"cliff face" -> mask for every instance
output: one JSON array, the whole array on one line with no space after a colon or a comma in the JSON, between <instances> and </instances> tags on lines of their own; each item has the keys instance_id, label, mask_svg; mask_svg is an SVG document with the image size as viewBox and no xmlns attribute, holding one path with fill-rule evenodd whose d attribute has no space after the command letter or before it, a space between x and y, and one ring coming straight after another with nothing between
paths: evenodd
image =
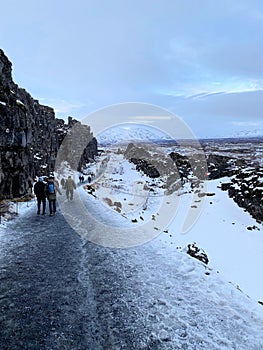
<instances>
[{"instance_id":1,"label":"cliff face","mask_svg":"<svg viewBox=\"0 0 263 350\"><path fill-rule=\"evenodd\" d=\"M40 175L47 175L54 170L57 153L60 146L66 135L77 122L70 118L68 124L65 124L64 120L55 118L54 110L50 107L41 105L37 100L33 99L29 93L15 84L12 79L12 64L0 48L0 199L16 197L24 195L28 192L30 181ZM84 151L81 161L84 163L92 159L97 152L97 143L88 126L83 126L89 135L88 140L88 144Z\"/></svg>"}]
</instances>

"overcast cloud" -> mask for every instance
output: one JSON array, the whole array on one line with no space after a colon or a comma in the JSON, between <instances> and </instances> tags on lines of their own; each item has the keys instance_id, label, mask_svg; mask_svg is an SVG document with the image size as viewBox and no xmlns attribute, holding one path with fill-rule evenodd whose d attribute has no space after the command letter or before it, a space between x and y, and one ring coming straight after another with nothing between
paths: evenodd
<instances>
[{"instance_id":1,"label":"overcast cloud","mask_svg":"<svg viewBox=\"0 0 263 350\"><path fill-rule=\"evenodd\" d=\"M153 0L119 0L107 1L77 0L73 2L57 1L10 0L1 4L0 45L13 63L13 75L16 82L30 92L33 97L55 108L59 118L71 115L80 119L97 109L111 104L136 101L158 105L180 116L199 137L228 136L249 130L253 133L263 133L263 95L263 4L261 0L222 0L218 1L210 0L165 0L161 1Z\"/></svg>"}]
</instances>

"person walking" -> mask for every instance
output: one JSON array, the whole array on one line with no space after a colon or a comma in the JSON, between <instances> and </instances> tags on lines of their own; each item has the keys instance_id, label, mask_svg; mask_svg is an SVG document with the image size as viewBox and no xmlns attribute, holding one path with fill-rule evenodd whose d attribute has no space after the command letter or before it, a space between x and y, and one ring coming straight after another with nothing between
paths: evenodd
<instances>
[{"instance_id":1,"label":"person walking","mask_svg":"<svg viewBox=\"0 0 263 350\"><path fill-rule=\"evenodd\" d=\"M33 186L33 182L32 178L29 178L28 181L28 194L31 195L32 195Z\"/></svg>"},{"instance_id":2,"label":"person walking","mask_svg":"<svg viewBox=\"0 0 263 350\"><path fill-rule=\"evenodd\" d=\"M42 203L42 215L45 215L46 205L46 185L43 180L43 177L39 177L37 182L35 183L34 188L34 192L37 198L37 215L40 215L41 205Z\"/></svg>"},{"instance_id":3,"label":"person walking","mask_svg":"<svg viewBox=\"0 0 263 350\"><path fill-rule=\"evenodd\" d=\"M51 176L48 178L47 187L47 196L49 203L49 208L50 216L51 216L55 215L56 211L56 195L57 191L61 196L62 194L58 185L53 176Z\"/></svg>"},{"instance_id":4,"label":"person walking","mask_svg":"<svg viewBox=\"0 0 263 350\"><path fill-rule=\"evenodd\" d=\"M73 193L76 188L76 185L74 181L71 177L72 176L68 176L68 180L67 178L65 185L66 192L66 196L68 200L73 200Z\"/></svg>"},{"instance_id":5,"label":"person walking","mask_svg":"<svg viewBox=\"0 0 263 350\"><path fill-rule=\"evenodd\" d=\"M63 177L60 182L62 187L63 190L65 187L65 180Z\"/></svg>"}]
</instances>

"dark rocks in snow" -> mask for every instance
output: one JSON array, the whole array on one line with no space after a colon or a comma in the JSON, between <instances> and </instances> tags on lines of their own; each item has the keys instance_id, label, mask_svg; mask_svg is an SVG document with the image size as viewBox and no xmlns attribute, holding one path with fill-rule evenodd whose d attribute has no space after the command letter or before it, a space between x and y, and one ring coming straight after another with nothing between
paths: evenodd
<instances>
[{"instance_id":1,"label":"dark rocks in snow","mask_svg":"<svg viewBox=\"0 0 263 350\"><path fill-rule=\"evenodd\" d=\"M230 176L234 173L233 167L234 163L232 159L230 157L214 154L208 154L207 159L208 173L209 179L217 179L226 176Z\"/></svg>"},{"instance_id":2,"label":"dark rocks in snow","mask_svg":"<svg viewBox=\"0 0 263 350\"><path fill-rule=\"evenodd\" d=\"M198 197L201 198L206 196L206 193L200 192L202 193L198 193Z\"/></svg>"},{"instance_id":3,"label":"dark rocks in snow","mask_svg":"<svg viewBox=\"0 0 263 350\"><path fill-rule=\"evenodd\" d=\"M145 174L151 178L156 178L160 177L160 174L158 170L150 163L143 159L133 158L131 158L130 161L136 165L136 170L141 171Z\"/></svg>"},{"instance_id":4,"label":"dark rocks in snow","mask_svg":"<svg viewBox=\"0 0 263 350\"><path fill-rule=\"evenodd\" d=\"M209 260L206 253L205 253L203 249L201 249L195 245L197 244L195 243L191 243L193 244L188 244L187 249L187 254L188 254L193 257L197 259L206 264L208 264Z\"/></svg>"},{"instance_id":5,"label":"dark rocks in snow","mask_svg":"<svg viewBox=\"0 0 263 350\"><path fill-rule=\"evenodd\" d=\"M187 157L177 152L171 152L169 155L174 162L179 173L181 178L186 178L189 176L192 169L191 170L191 165Z\"/></svg>"},{"instance_id":6,"label":"dark rocks in snow","mask_svg":"<svg viewBox=\"0 0 263 350\"><path fill-rule=\"evenodd\" d=\"M0 48L0 116L1 120L0 129L0 200L4 198L20 197L28 193L33 180L36 176L47 175L54 170L57 154L61 144L69 130L78 122L69 116L68 124L65 124L64 120L55 118L55 114L53 109L47 106L42 105L29 94L26 90L19 87L12 81L12 64ZM86 162L97 153L97 147L96 140L91 136L89 145L82 155L81 162Z\"/></svg>"},{"instance_id":7,"label":"dark rocks in snow","mask_svg":"<svg viewBox=\"0 0 263 350\"><path fill-rule=\"evenodd\" d=\"M251 226L249 226L248 225L247 230L253 231L251 230L259 230L257 231L261 230L255 225Z\"/></svg>"},{"instance_id":8,"label":"dark rocks in snow","mask_svg":"<svg viewBox=\"0 0 263 350\"><path fill-rule=\"evenodd\" d=\"M251 214L252 217L256 219L259 223L263 223L263 169L259 167L257 168L252 168L242 169L230 180L233 182L226 184L222 184L223 188L228 188L229 197L233 199L237 204Z\"/></svg>"},{"instance_id":9,"label":"dark rocks in snow","mask_svg":"<svg viewBox=\"0 0 263 350\"><path fill-rule=\"evenodd\" d=\"M124 155L128 160L136 165L136 169L137 171L141 171L146 175L152 178L155 178L160 177L160 174L156 167L151 163L153 163L153 159L151 155L145 147L129 143L124 153Z\"/></svg>"},{"instance_id":10,"label":"dark rocks in snow","mask_svg":"<svg viewBox=\"0 0 263 350\"><path fill-rule=\"evenodd\" d=\"M206 196L210 197L215 195L215 193L208 193L210 192L207 193L195 191L196 194L197 192L198 197L201 198Z\"/></svg>"},{"instance_id":11,"label":"dark rocks in snow","mask_svg":"<svg viewBox=\"0 0 263 350\"><path fill-rule=\"evenodd\" d=\"M221 189L222 191L226 191L229 190L232 184L230 183L222 183L221 185Z\"/></svg>"},{"instance_id":12,"label":"dark rocks in snow","mask_svg":"<svg viewBox=\"0 0 263 350\"><path fill-rule=\"evenodd\" d=\"M263 169L259 166L253 167L249 166L249 162L239 158L232 158L224 155L210 154L207 156L208 172L208 179L214 179L224 177L224 176L231 177L231 182L224 183L221 185L221 189L228 192L229 197L233 199L237 204L251 214L259 223L263 222Z\"/></svg>"},{"instance_id":13,"label":"dark rocks in snow","mask_svg":"<svg viewBox=\"0 0 263 350\"><path fill-rule=\"evenodd\" d=\"M198 187L201 181L206 180L207 168L206 160L202 153L198 152L188 156L183 155L177 152L171 152L169 155L175 164L178 172L180 176L182 183L185 183L186 179L190 179L192 187Z\"/></svg>"}]
</instances>

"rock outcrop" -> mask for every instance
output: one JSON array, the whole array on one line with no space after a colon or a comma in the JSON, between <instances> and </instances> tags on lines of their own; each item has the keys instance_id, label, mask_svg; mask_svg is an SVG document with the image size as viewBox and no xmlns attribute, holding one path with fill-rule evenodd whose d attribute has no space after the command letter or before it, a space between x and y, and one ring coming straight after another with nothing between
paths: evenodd
<instances>
[{"instance_id":1,"label":"rock outcrop","mask_svg":"<svg viewBox=\"0 0 263 350\"><path fill-rule=\"evenodd\" d=\"M187 244L187 254L188 254L193 257L197 259L206 264L210 263L207 255L204 250L199 248L196 244L197 243Z\"/></svg>"},{"instance_id":2,"label":"rock outcrop","mask_svg":"<svg viewBox=\"0 0 263 350\"><path fill-rule=\"evenodd\" d=\"M55 118L55 114L53 109L47 106L42 105L29 94L26 90L19 87L12 81L12 64L0 48L0 117L1 121L0 126L0 199L6 198L19 197L27 194L35 177L41 175L47 175L54 170L56 158L60 145L71 128L78 122L69 117L68 124L61 119ZM92 159L97 152L97 143L89 129L90 138L89 143L83 153L80 161L84 163Z\"/></svg>"},{"instance_id":3,"label":"rock outcrop","mask_svg":"<svg viewBox=\"0 0 263 350\"><path fill-rule=\"evenodd\" d=\"M263 169L259 165L256 167L251 166L243 159L239 159L218 155L209 155L207 158L209 173L209 179L221 178L225 176L230 178L230 182L222 183L221 188L224 191L228 191L228 195L241 207L245 209L254 218L261 224L263 221Z\"/></svg>"},{"instance_id":4,"label":"rock outcrop","mask_svg":"<svg viewBox=\"0 0 263 350\"><path fill-rule=\"evenodd\" d=\"M230 183L222 184L222 190L228 190L229 197L233 199L237 204L251 214L259 223L263 223L263 169L259 168L247 168L240 172L236 175L232 177Z\"/></svg>"},{"instance_id":5,"label":"rock outcrop","mask_svg":"<svg viewBox=\"0 0 263 350\"><path fill-rule=\"evenodd\" d=\"M155 166L153 157L149 151L147 149L146 144L142 146L139 146L132 143L129 143L124 153L125 157L131 162L136 165L136 170L141 171L146 175L152 178L155 178L160 177L160 174L156 166Z\"/></svg>"}]
</instances>

